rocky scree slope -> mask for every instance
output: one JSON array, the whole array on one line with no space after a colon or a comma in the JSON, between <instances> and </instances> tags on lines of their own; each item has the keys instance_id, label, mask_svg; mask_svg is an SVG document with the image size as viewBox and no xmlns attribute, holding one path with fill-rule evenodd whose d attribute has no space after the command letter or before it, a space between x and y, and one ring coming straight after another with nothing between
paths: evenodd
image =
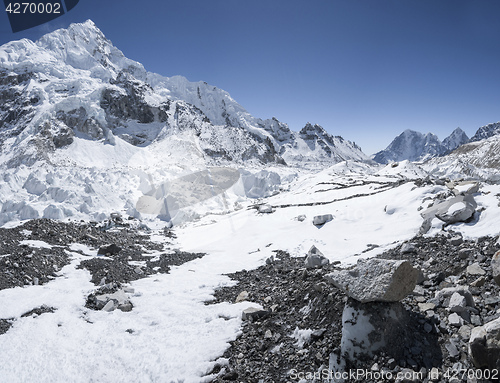
<instances>
[{"instance_id":1,"label":"rocky scree slope","mask_svg":"<svg viewBox=\"0 0 500 383\"><path fill-rule=\"evenodd\" d=\"M469 350L469 341L473 329L500 318L500 287L493 278L492 255L500 249L499 237L482 237L475 240L466 240L456 233L449 231L437 236L429 238L418 236L380 255L382 259L408 260L421 271L418 284L412 293L401 301L410 319L396 344L389 344L371 358L347 361L345 370L359 369L393 375L394 379L400 374L416 377L409 380L401 379L397 382L489 382L489 379L468 379L467 375L453 378L454 371L481 371L474 363ZM307 268L303 258L291 258L287 253L279 251L265 265L255 270L238 272L229 276L239 284L217 290L214 302L244 300L262 305L264 314L244 322L242 334L225 353L228 363L219 365L213 372L219 375L214 381L277 382L297 381L297 372L308 373L312 376L319 371L332 371L331 358L339 359L342 328L342 312L349 299L344 293L326 281L325 276L339 266L331 264L312 269ZM449 298L456 291L467 291L474 303L457 307ZM381 309L388 303L373 303ZM344 382L360 381L348 379ZM366 378L365 382L376 382Z\"/></svg>"}]
</instances>

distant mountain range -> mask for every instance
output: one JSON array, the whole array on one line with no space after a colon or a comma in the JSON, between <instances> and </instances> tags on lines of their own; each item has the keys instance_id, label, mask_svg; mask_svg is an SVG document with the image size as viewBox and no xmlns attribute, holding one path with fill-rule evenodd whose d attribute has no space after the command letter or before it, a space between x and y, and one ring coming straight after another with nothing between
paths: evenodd
<instances>
[{"instance_id":1,"label":"distant mountain range","mask_svg":"<svg viewBox=\"0 0 500 383\"><path fill-rule=\"evenodd\" d=\"M484 140L500 134L500 122L489 124L479 128L473 137L469 138L463 130L459 128L455 129L451 134L442 141L439 140L437 136L431 133L424 134L411 130L406 130L394 139L387 148L379 152L372 156L373 161L384 164L391 162L406 160L415 161L424 161L429 159L446 155L465 144Z\"/></svg>"},{"instance_id":2,"label":"distant mountain range","mask_svg":"<svg viewBox=\"0 0 500 383\"><path fill-rule=\"evenodd\" d=\"M437 136L431 133L424 134L411 130L406 130L394 139L387 148L377 153L373 156L373 160L379 163L386 164L390 162L406 160L415 161L420 161L446 154L463 144L469 141L468 137L462 129L457 128L447 137L441 142Z\"/></svg>"}]
</instances>

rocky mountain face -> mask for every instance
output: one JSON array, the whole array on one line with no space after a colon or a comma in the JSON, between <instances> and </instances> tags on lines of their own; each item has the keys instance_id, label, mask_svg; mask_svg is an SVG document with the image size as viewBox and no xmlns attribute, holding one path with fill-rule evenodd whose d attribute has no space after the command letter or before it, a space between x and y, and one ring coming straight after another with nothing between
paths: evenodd
<instances>
[{"instance_id":1,"label":"rocky mountain face","mask_svg":"<svg viewBox=\"0 0 500 383\"><path fill-rule=\"evenodd\" d=\"M471 139L470 141L474 142L475 141L479 141L500 134L500 122L496 122L498 123L491 123L482 127L479 128Z\"/></svg>"},{"instance_id":2,"label":"rocky mountain face","mask_svg":"<svg viewBox=\"0 0 500 383\"><path fill-rule=\"evenodd\" d=\"M437 136L431 133L424 134L410 130L406 130L394 139L386 149L376 153L373 157L374 161L385 164L394 161L410 160L411 161L420 161L435 157L441 156L455 149L459 146L469 141L469 139L463 130L457 128L447 137L441 142Z\"/></svg>"},{"instance_id":3,"label":"rocky mountain face","mask_svg":"<svg viewBox=\"0 0 500 383\"><path fill-rule=\"evenodd\" d=\"M127 59L103 34L91 20L81 24L73 24L68 28L49 33L36 42L25 40L11 42L0 47L0 112L1 150L9 167L15 167L22 163L29 165L40 159L48 159L54 150L71 145L75 136L114 145L117 137L135 146L146 146L174 136L207 161L217 161L271 163L284 164L286 159L307 157L335 162L345 159L367 159L359 147L342 139L332 137L322 129L310 134L295 133L277 119L264 120L253 117L226 92L204 82L190 82L182 76L166 77L147 72L140 63Z\"/></svg>"}]
</instances>

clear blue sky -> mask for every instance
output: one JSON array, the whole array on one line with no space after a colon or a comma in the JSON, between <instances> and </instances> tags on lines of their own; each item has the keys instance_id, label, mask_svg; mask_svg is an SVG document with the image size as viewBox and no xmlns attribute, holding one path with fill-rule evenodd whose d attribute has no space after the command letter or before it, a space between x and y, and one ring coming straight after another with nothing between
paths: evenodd
<instances>
[{"instance_id":1,"label":"clear blue sky","mask_svg":"<svg viewBox=\"0 0 500 383\"><path fill-rule=\"evenodd\" d=\"M80 0L79 4L69 13L45 25L14 34L10 30L5 12L0 15L0 44L25 37L35 40L45 33L91 18L110 40L130 58L143 63L147 70L169 76L181 74L193 82L202 80L225 90L254 116L264 118L275 117L288 124L294 130L299 130L308 122L320 124L331 133L356 142L368 154L385 148L394 137L406 129L435 133L442 139L459 125L470 136L483 124L500 121L500 0L184 0L180 1Z\"/></svg>"}]
</instances>

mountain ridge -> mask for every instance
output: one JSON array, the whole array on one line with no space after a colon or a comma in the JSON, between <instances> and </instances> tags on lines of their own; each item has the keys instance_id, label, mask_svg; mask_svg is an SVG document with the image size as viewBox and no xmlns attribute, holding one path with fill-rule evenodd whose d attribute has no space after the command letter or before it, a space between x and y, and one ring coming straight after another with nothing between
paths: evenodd
<instances>
[{"instance_id":1,"label":"mountain ridge","mask_svg":"<svg viewBox=\"0 0 500 383\"><path fill-rule=\"evenodd\" d=\"M0 84L9 85L14 83L24 88L11 93L4 87L0 95L5 105L0 111L0 130L9 129L6 125L31 127L29 135L49 138L49 142L39 143L38 157L24 148L23 161L32 156L31 162L46 155L48 151L70 144L76 130L94 140L105 140L112 145L117 136L134 145L144 145L179 132L191 132L191 146L199 148L206 160L238 162L252 160L262 163L272 162L282 164L286 161L305 160L336 163L341 160L369 160L359 147L346 140L338 140L322 129L317 137L308 137L313 141L322 143L317 150L304 150L310 146L298 132L292 132L287 125L274 118L265 120L252 116L225 91L204 82L190 82L183 76L164 77L158 74L147 72L141 64L128 58L108 40L92 21L72 25L67 29L60 29L45 35L36 42L22 40L8 43L0 48ZM136 124L165 124L166 130L156 126L145 127ZM18 99L24 99L21 106ZM14 161L13 166L21 162Z\"/></svg>"}]
</instances>

